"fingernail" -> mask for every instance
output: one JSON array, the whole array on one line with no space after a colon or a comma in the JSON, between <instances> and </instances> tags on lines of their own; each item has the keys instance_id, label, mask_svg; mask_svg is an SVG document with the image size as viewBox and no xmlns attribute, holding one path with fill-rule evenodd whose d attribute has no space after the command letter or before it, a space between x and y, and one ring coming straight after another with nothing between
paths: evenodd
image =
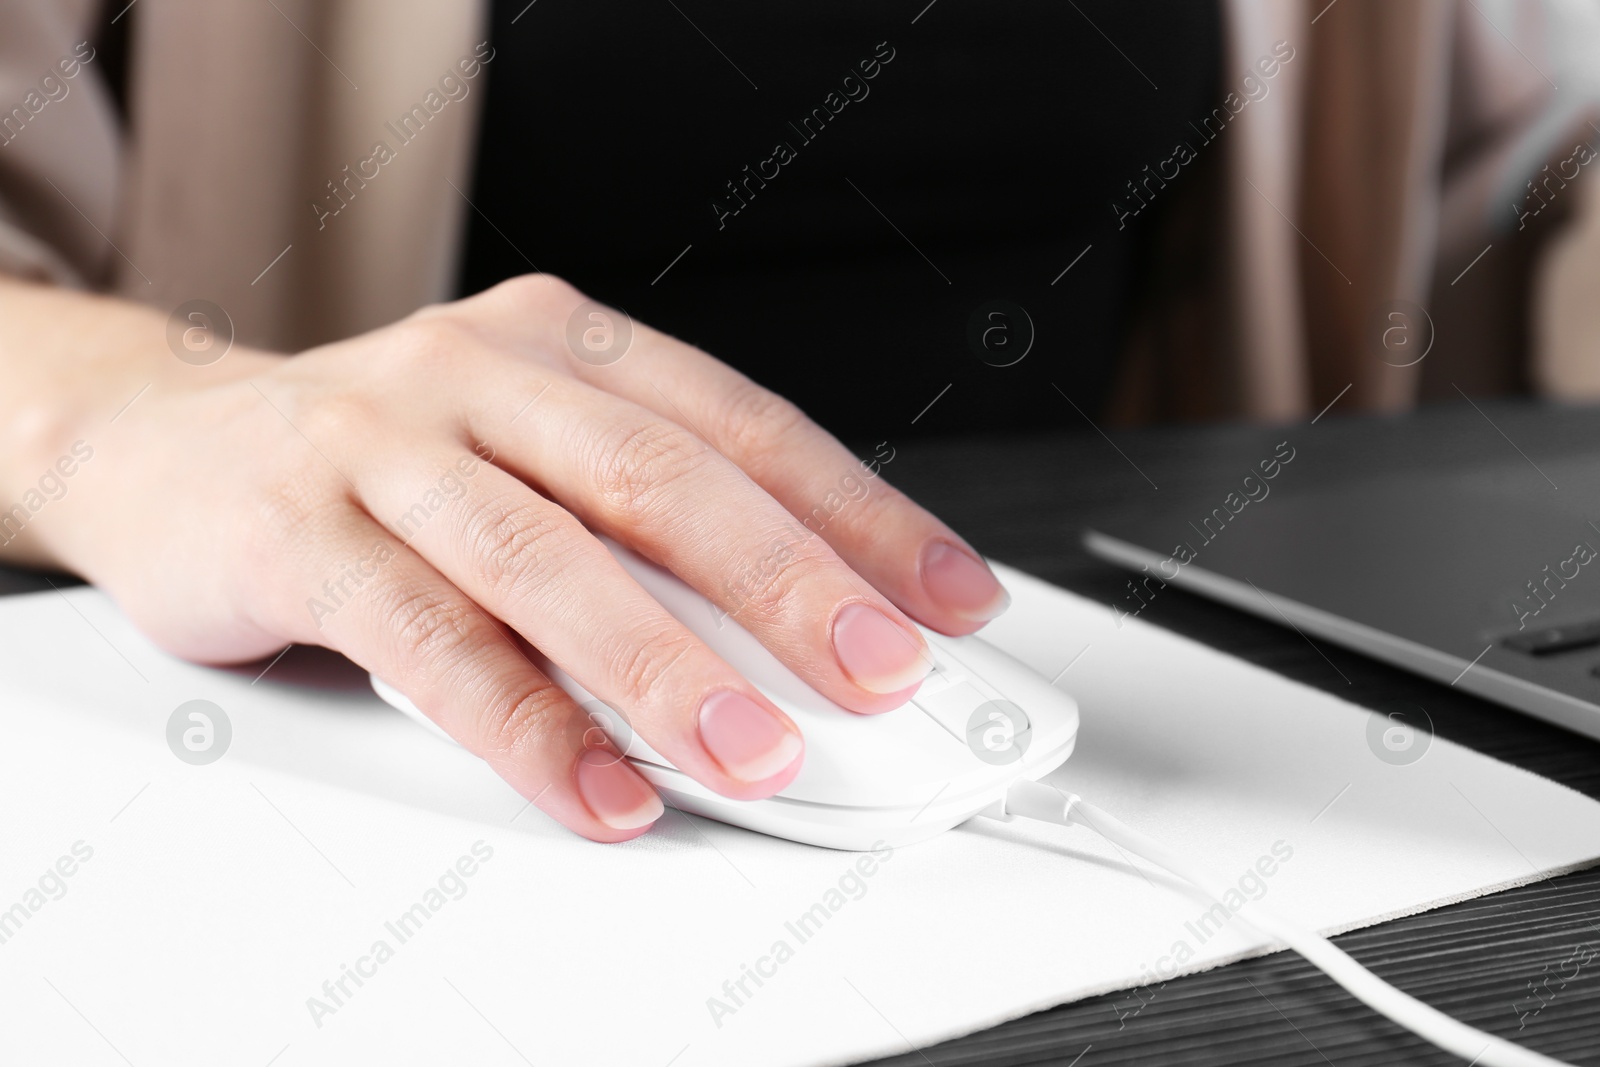
<instances>
[{"instance_id":1,"label":"fingernail","mask_svg":"<svg viewBox=\"0 0 1600 1067\"><path fill-rule=\"evenodd\" d=\"M786 769L799 758L804 746L799 733L765 708L739 693L732 691L718 691L702 701L699 713L699 731L704 746L729 775L744 782L761 782Z\"/></svg>"},{"instance_id":2,"label":"fingernail","mask_svg":"<svg viewBox=\"0 0 1600 1067\"><path fill-rule=\"evenodd\" d=\"M845 671L857 685L873 693L886 694L901 691L920 682L931 667L932 661L920 636L902 628L877 609L861 603L850 603L838 612L833 622L832 640L836 655Z\"/></svg>"},{"instance_id":3,"label":"fingernail","mask_svg":"<svg viewBox=\"0 0 1600 1067\"><path fill-rule=\"evenodd\" d=\"M945 541L936 540L929 542L922 555L921 574L924 587L931 599L941 607L972 621L988 621L1003 613L1011 602L1010 597L984 562Z\"/></svg>"},{"instance_id":4,"label":"fingernail","mask_svg":"<svg viewBox=\"0 0 1600 1067\"><path fill-rule=\"evenodd\" d=\"M623 759L608 751L588 750L577 761L576 776L578 791L584 802L597 819L616 830L630 830L651 824L661 816L664 810L662 801L646 781Z\"/></svg>"}]
</instances>

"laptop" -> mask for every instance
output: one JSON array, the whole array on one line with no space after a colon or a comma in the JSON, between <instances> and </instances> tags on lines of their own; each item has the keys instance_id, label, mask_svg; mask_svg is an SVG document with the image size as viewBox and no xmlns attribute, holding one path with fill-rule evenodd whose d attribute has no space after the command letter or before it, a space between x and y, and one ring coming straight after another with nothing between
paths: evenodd
<instances>
[{"instance_id":1,"label":"laptop","mask_svg":"<svg viewBox=\"0 0 1600 1067\"><path fill-rule=\"evenodd\" d=\"M1316 426L1291 427L1227 446L1233 474L1149 493L1147 505L1094 525L1083 537L1089 553L1133 571L1115 613L1159 618L1159 594L1165 582L1297 630L1314 644L1338 645L1600 739L1600 452L1540 453L1533 427L1515 445L1483 411L1468 411L1434 422L1428 436L1411 436L1394 422L1329 430ZM1431 450L1430 462L1420 463L1403 449L1408 440Z\"/></svg>"}]
</instances>

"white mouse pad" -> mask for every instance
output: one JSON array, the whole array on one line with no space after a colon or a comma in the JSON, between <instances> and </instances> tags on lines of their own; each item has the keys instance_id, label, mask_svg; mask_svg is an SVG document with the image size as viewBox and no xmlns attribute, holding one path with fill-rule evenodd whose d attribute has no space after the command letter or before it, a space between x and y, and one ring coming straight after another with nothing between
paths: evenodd
<instances>
[{"instance_id":1,"label":"white mouse pad","mask_svg":"<svg viewBox=\"0 0 1600 1067\"><path fill-rule=\"evenodd\" d=\"M1259 898L1323 931L1344 930L1548 875L1600 856L1600 803L1249 665L1006 569L1015 604L988 635L1076 695L1084 712L1079 751L1054 780L1197 856L1238 889L1219 913L1081 830L976 821L929 842L869 857L799 846L669 812L656 831L626 846L592 846L551 823L469 756L433 738L376 699L360 671L321 651L295 647L266 672L197 669L155 651L96 590L0 600L0 1004L0 1062L98 1064L641 1064L652 1067L836 1064L897 1053L1082 996L1141 984L1266 950L1235 917Z\"/></svg>"}]
</instances>

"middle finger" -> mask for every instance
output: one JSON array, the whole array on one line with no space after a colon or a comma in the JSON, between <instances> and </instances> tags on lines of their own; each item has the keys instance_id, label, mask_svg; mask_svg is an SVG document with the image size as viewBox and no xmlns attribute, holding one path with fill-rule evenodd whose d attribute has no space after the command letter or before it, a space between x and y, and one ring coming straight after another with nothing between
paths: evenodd
<instances>
[{"instance_id":1,"label":"middle finger","mask_svg":"<svg viewBox=\"0 0 1600 1067\"><path fill-rule=\"evenodd\" d=\"M800 527L788 511L694 432L636 404L565 376L543 374L529 367L528 396L545 389L536 407L511 426L487 414L504 408L487 396L467 414L470 432L498 447L495 462L559 501L591 529L612 536L678 575L756 636L780 660L822 694L852 710L873 713L897 707L909 698L933 664L924 639L905 615L842 560L826 542Z\"/></svg>"}]
</instances>

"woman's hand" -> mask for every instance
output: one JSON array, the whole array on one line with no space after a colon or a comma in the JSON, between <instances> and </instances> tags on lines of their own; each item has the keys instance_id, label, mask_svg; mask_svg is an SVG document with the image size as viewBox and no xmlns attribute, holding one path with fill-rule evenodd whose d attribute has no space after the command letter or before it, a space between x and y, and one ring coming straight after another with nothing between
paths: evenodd
<instances>
[{"instance_id":1,"label":"woman's hand","mask_svg":"<svg viewBox=\"0 0 1600 1067\"><path fill-rule=\"evenodd\" d=\"M698 350L635 323L627 353L614 363L568 338L624 320L552 276L516 278L469 300L427 308L392 326L289 359L237 349L213 366L131 370L122 385L156 382L110 425L108 410L51 423L35 454L44 461L81 436L95 453L30 530L36 558L74 570L109 591L143 630L172 653L210 663L269 656L289 642L328 645L395 685L450 734L556 819L590 838L614 842L641 834L663 811L659 798L527 655L524 640L626 716L635 731L682 770L726 796L758 799L782 789L801 767L803 744L796 725L634 583L590 531L607 534L675 572L753 633L784 663L833 701L863 714L891 710L909 698L931 662L912 617L944 633L969 633L1004 608L1006 596L981 560L941 522L867 473L842 446L789 404ZM158 315L117 309L160 332Z\"/></svg>"}]
</instances>

